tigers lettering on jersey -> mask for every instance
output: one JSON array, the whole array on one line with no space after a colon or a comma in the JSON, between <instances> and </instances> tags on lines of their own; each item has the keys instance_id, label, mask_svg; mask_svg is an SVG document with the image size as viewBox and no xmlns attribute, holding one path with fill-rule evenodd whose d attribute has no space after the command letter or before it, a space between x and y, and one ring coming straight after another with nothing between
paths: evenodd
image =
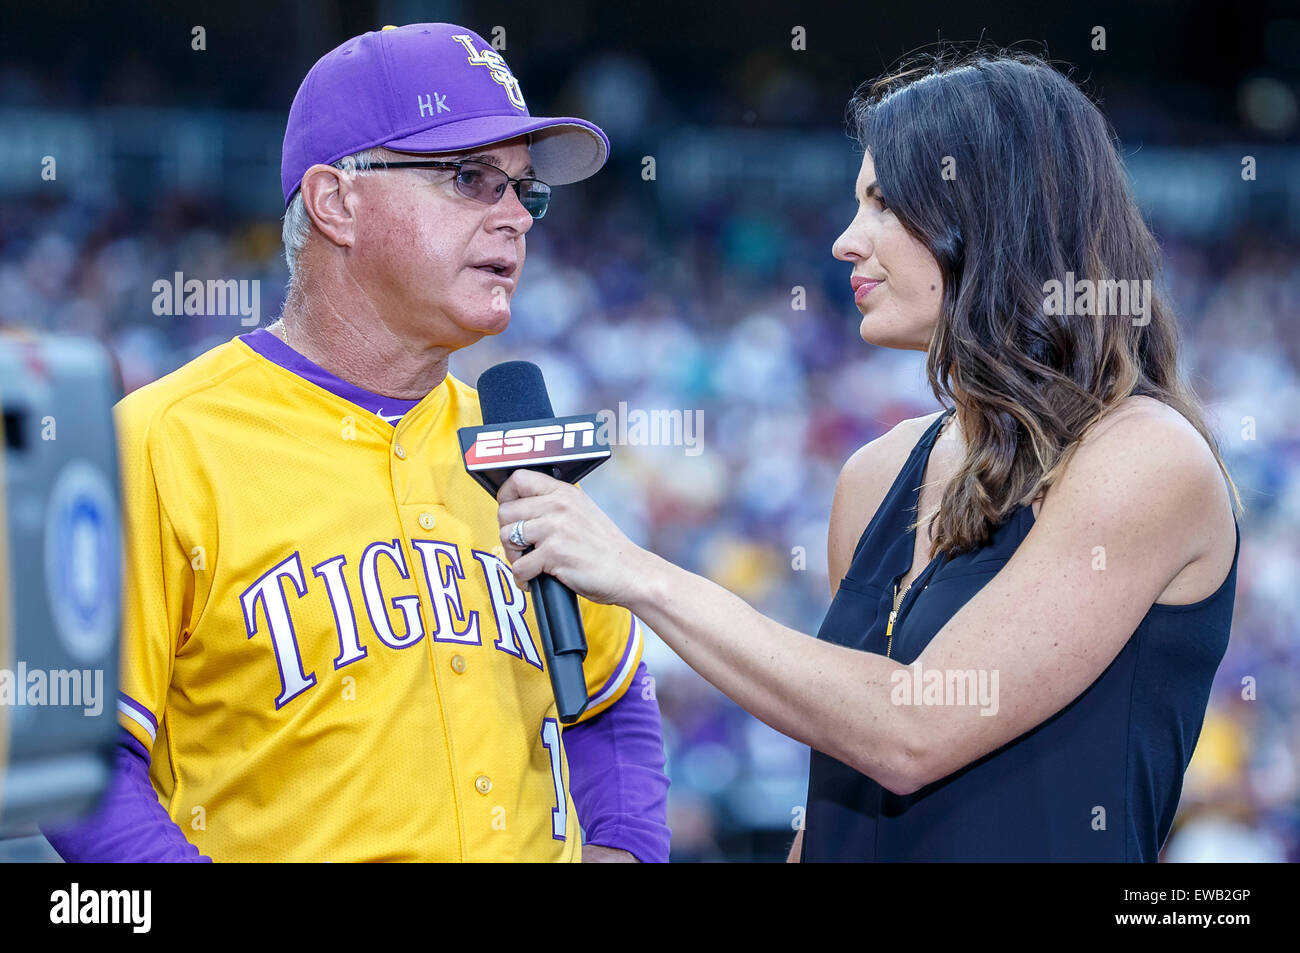
<instances>
[{"instance_id":1,"label":"tigers lettering on jersey","mask_svg":"<svg viewBox=\"0 0 1300 953\"><path fill-rule=\"evenodd\" d=\"M315 671L306 671L292 622L292 611L282 582L288 579L298 599L311 597L298 551L263 574L240 595L248 639L268 634L280 676L281 691L274 701L277 710L316 684ZM480 611L463 609L458 583L465 580L465 567L457 544L445 541L412 539L433 603L435 627L429 635L433 640L481 647ZM379 558L383 556L394 565L402 580L411 578L399 539L371 543L360 558L358 576L371 631L384 646L398 651L418 644L425 635L418 594L394 597L390 603L404 614L405 631L400 635L393 630L379 576ZM489 595L497 633L494 649L541 669L543 664L525 617L527 602L507 563L495 554L470 549ZM312 573L321 579L333 613L338 637L338 653L332 662L335 671L366 658L369 650L361 641L357 619L344 573L348 559L339 554L312 566Z\"/></svg>"}]
</instances>

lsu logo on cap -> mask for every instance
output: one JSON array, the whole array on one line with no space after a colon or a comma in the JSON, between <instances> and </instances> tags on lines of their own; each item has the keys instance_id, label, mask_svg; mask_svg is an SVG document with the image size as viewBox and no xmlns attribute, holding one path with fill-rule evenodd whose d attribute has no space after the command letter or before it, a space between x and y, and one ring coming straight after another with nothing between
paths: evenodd
<instances>
[{"instance_id":1,"label":"lsu logo on cap","mask_svg":"<svg viewBox=\"0 0 1300 953\"><path fill-rule=\"evenodd\" d=\"M480 51L475 49L472 36L465 34L461 34L451 37L463 45L469 54L467 61L472 64L487 67L493 80L504 88L511 103L521 110L526 110L526 106L519 82L513 75L502 56L496 51L489 48Z\"/></svg>"}]
</instances>

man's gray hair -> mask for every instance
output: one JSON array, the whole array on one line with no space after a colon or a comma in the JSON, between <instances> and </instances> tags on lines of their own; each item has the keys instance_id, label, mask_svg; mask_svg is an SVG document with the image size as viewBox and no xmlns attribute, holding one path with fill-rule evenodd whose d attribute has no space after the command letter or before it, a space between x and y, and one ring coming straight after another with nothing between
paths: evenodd
<instances>
[{"instance_id":1,"label":"man's gray hair","mask_svg":"<svg viewBox=\"0 0 1300 953\"><path fill-rule=\"evenodd\" d=\"M283 217L282 236L290 281L293 281L299 256L311 231L312 222L305 209L302 193L300 188L291 201ZM334 167L354 175L362 175L370 172L374 164L397 158L394 153L380 146L346 156L333 163Z\"/></svg>"}]
</instances>

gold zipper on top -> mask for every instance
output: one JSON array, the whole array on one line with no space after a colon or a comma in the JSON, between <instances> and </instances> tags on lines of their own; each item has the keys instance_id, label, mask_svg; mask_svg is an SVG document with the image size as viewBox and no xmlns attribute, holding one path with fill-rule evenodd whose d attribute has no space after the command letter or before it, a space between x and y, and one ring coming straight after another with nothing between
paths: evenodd
<instances>
[{"instance_id":1,"label":"gold zipper on top","mask_svg":"<svg viewBox=\"0 0 1300 953\"><path fill-rule=\"evenodd\" d=\"M887 643L886 658L890 657L890 653L892 648L892 631L902 599L911 587L912 581L899 593L897 581L895 582L892 608L888 618L886 631Z\"/></svg>"}]
</instances>

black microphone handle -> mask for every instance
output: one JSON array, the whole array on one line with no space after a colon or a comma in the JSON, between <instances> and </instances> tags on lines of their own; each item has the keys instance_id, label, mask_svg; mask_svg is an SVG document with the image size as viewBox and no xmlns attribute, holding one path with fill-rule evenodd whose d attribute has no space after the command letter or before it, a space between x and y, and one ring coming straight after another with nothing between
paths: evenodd
<instances>
[{"instance_id":1,"label":"black microphone handle","mask_svg":"<svg viewBox=\"0 0 1300 953\"><path fill-rule=\"evenodd\" d=\"M559 720L564 724L570 724L577 720L590 703L582 664L587 652L585 636L575 594L556 578L548 574L541 574L529 582L547 667L555 696Z\"/></svg>"}]
</instances>

